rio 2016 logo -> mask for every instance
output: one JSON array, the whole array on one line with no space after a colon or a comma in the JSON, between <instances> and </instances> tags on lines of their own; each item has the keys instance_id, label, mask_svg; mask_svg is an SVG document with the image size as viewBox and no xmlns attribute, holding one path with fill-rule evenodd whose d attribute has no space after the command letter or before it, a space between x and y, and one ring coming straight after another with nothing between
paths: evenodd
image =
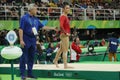
<instances>
[{"instance_id":1,"label":"rio 2016 logo","mask_svg":"<svg viewBox=\"0 0 120 80\"><path fill-rule=\"evenodd\" d=\"M66 73L60 72L54 72L53 76L56 77L72 77L73 74L70 72L64 72Z\"/></svg>"},{"instance_id":2,"label":"rio 2016 logo","mask_svg":"<svg viewBox=\"0 0 120 80\"><path fill-rule=\"evenodd\" d=\"M56 72L54 72L53 76L58 77L64 77L64 73Z\"/></svg>"}]
</instances>

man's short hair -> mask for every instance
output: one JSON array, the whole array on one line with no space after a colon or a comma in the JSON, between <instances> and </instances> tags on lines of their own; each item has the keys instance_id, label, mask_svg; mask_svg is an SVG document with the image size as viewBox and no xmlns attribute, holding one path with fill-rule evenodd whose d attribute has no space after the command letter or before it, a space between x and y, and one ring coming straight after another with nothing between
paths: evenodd
<instances>
[{"instance_id":1,"label":"man's short hair","mask_svg":"<svg viewBox=\"0 0 120 80\"><path fill-rule=\"evenodd\" d=\"M29 4L28 7L28 11L34 8L35 6L35 4L33 3L31 4Z\"/></svg>"}]
</instances>

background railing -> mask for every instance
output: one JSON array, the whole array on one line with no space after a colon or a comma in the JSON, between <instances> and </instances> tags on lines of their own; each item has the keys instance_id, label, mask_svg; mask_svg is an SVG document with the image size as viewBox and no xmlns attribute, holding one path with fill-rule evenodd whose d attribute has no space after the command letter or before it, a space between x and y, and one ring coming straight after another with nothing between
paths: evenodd
<instances>
[{"instance_id":1,"label":"background railing","mask_svg":"<svg viewBox=\"0 0 120 80\"><path fill-rule=\"evenodd\" d=\"M85 9L75 8L71 8L70 13L69 15L68 15L71 20L120 20L120 9ZM22 7L18 6L0 6L0 20L17 20L28 11L28 8L23 6ZM38 7L38 11L36 16L41 20L47 19L50 20L54 20L59 19L59 17L62 13L62 9L58 7Z\"/></svg>"}]
</instances>

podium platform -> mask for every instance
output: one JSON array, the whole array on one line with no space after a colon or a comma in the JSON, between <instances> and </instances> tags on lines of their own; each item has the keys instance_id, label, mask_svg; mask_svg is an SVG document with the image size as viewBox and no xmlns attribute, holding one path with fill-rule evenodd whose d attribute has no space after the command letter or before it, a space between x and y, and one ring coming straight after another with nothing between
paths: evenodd
<instances>
[{"instance_id":1,"label":"podium platform","mask_svg":"<svg viewBox=\"0 0 120 80\"><path fill-rule=\"evenodd\" d=\"M70 64L68 65L73 67L73 69L65 69L63 68L63 64L59 64L59 68L56 68L54 64L35 64L34 67L33 74L34 72L35 76L42 78L54 78L58 79L56 78L71 79L78 79L93 80L120 80L120 66L119 62L99 62L87 63L81 62L83 63L68 63ZM10 68L9 70L10 65L8 64L1 64L0 67L0 74L9 74L10 72ZM15 75L18 77L20 77L19 72L18 64L15 64Z\"/></svg>"}]
</instances>

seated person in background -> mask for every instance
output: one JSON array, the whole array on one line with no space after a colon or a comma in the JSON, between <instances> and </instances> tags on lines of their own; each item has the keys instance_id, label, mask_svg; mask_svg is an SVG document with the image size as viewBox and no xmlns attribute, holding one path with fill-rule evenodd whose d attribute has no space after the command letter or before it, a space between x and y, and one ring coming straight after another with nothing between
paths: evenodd
<instances>
[{"instance_id":1,"label":"seated person in background","mask_svg":"<svg viewBox=\"0 0 120 80\"><path fill-rule=\"evenodd\" d=\"M104 38L103 38L100 43L100 46L105 46L106 43Z\"/></svg>"},{"instance_id":2,"label":"seated person in background","mask_svg":"<svg viewBox=\"0 0 120 80\"><path fill-rule=\"evenodd\" d=\"M54 51L54 53L58 53L57 52L60 47L60 45L61 41L59 42L58 42ZM63 63L63 61L62 54L61 54L58 60L58 63Z\"/></svg>"},{"instance_id":3,"label":"seated person in background","mask_svg":"<svg viewBox=\"0 0 120 80\"><path fill-rule=\"evenodd\" d=\"M85 44L84 42L84 47L86 47L87 48L90 44L90 40L87 40Z\"/></svg>"},{"instance_id":4,"label":"seated person in background","mask_svg":"<svg viewBox=\"0 0 120 80\"><path fill-rule=\"evenodd\" d=\"M37 55L36 53L37 62L34 62L38 64L39 64L41 60L41 55L42 57L43 50L41 46L41 44L39 40L39 37L37 35L36 47L36 51Z\"/></svg>"},{"instance_id":5,"label":"seated person in background","mask_svg":"<svg viewBox=\"0 0 120 80\"><path fill-rule=\"evenodd\" d=\"M56 53L60 47L60 42L58 42L54 51L54 53Z\"/></svg>"},{"instance_id":6,"label":"seated person in background","mask_svg":"<svg viewBox=\"0 0 120 80\"><path fill-rule=\"evenodd\" d=\"M118 61L117 60L116 54L119 43L118 39L115 37L117 37L115 33L114 33L110 39L109 37L108 44L107 50L109 51L108 58L109 56L109 61L112 61L112 58L114 58L114 61Z\"/></svg>"},{"instance_id":7,"label":"seated person in background","mask_svg":"<svg viewBox=\"0 0 120 80\"><path fill-rule=\"evenodd\" d=\"M52 63L53 62L52 55L53 51L54 53L54 47L52 43L49 43L48 48L46 50L46 60L49 64L49 62Z\"/></svg>"},{"instance_id":8,"label":"seated person in background","mask_svg":"<svg viewBox=\"0 0 120 80\"><path fill-rule=\"evenodd\" d=\"M39 41L39 37L37 36L36 46L37 50L38 53L41 54L42 54L43 48L42 50L41 43Z\"/></svg>"},{"instance_id":9,"label":"seated person in background","mask_svg":"<svg viewBox=\"0 0 120 80\"><path fill-rule=\"evenodd\" d=\"M42 42L40 42L41 46L41 48L44 52L45 48L44 43Z\"/></svg>"},{"instance_id":10,"label":"seated person in background","mask_svg":"<svg viewBox=\"0 0 120 80\"><path fill-rule=\"evenodd\" d=\"M99 46L99 41L96 39L95 38L94 45L95 46Z\"/></svg>"},{"instance_id":11,"label":"seated person in background","mask_svg":"<svg viewBox=\"0 0 120 80\"><path fill-rule=\"evenodd\" d=\"M82 51L79 45L80 45L80 40L77 36L72 43L71 46L71 61L69 62L75 62L73 61L78 62L79 61L80 55L82 52ZM74 51L75 51L75 52L74 53Z\"/></svg>"}]
</instances>

